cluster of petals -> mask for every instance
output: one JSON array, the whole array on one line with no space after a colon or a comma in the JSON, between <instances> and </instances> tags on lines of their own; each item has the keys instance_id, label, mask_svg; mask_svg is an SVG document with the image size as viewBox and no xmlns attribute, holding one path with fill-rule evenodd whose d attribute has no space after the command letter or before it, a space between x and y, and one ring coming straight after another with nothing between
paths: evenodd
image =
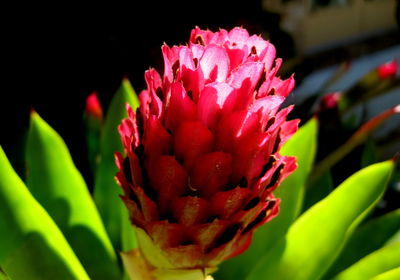
<instances>
[{"instance_id":1,"label":"cluster of petals","mask_svg":"<svg viewBox=\"0 0 400 280\"><path fill-rule=\"evenodd\" d=\"M277 215L279 211L279 200L272 193L279 185L296 167L295 158L279 155L282 144L297 130L298 120L285 120L293 107L280 108L282 104L294 86L294 79L281 80L276 74L281 64L281 59L275 59L275 46L256 35L250 36L244 28L237 28L227 31L222 29L217 32L196 28L191 31L189 44L170 47L163 44L164 72L162 76L153 68L145 72L147 87L139 96L140 106L135 113L128 106L128 118L123 121L119 128L126 156L116 153L116 160L119 171L116 177L123 190L122 199L129 210L132 223L145 234L155 247L160 249L172 268L215 267L222 261L241 253L248 248L254 230ZM148 261L157 267L157 258L147 254Z\"/></svg>"}]
</instances>

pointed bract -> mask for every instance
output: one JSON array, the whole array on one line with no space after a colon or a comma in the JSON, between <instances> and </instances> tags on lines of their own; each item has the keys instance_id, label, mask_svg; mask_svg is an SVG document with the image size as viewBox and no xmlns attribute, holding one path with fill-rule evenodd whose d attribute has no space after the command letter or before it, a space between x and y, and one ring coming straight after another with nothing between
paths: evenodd
<instances>
[{"instance_id":1,"label":"pointed bract","mask_svg":"<svg viewBox=\"0 0 400 280\"><path fill-rule=\"evenodd\" d=\"M297 130L298 120L285 121L292 108L279 109L294 86L294 79L281 80L276 74L281 64L281 59L275 59L275 47L257 35L250 36L245 29L235 28L230 31L222 30L214 32L196 27L191 33L189 45L183 46L162 46L165 70L161 76L153 68L145 73L147 88L140 94L141 105L136 114L129 108L129 118L123 121L119 129L127 157L116 153L116 160L119 171L116 177L124 192L122 198L130 212L131 222L147 237L143 239L146 245L139 244L143 249L151 243L151 248L158 248L157 254L143 253L149 263L157 267L186 269L195 267L204 269L217 266L220 262L243 252L249 245L254 230L277 215L280 201L271 193L296 167L295 158L279 155L281 145Z\"/></svg>"}]
</instances>

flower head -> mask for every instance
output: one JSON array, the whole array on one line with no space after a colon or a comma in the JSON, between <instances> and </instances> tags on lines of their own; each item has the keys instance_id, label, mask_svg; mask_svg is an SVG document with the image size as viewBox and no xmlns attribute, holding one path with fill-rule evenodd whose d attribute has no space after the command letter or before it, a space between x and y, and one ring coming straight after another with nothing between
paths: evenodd
<instances>
[{"instance_id":1,"label":"flower head","mask_svg":"<svg viewBox=\"0 0 400 280\"><path fill-rule=\"evenodd\" d=\"M276 74L281 64L281 59L275 59L275 47L257 35L250 36L245 29L237 28L215 32L194 28L187 45L169 47L163 44L164 70L162 77L154 68L145 72L147 87L139 96L141 104L136 114L128 107L129 118L124 120L119 129L126 155L116 154L118 168L117 179L124 192L122 198L130 213L130 217L139 234L139 244L142 248L150 246L159 253L143 252L150 264L156 267L179 268L201 268L217 266L220 262L243 252L249 245L254 230L277 215L280 201L272 193L278 186L296 167L294 158L279 155L281 145L297 130L298 120L285 121L292 107L279 110L281 105L294 86L294 79L281 80Z\"/></svg>"},{"instance_id":2,"label":"flower head","mask_svg":"<svg viewBox=\"0 0 400 280\"><path fill-rule=\"evenodd\" d=\"M391 60L377 67L377 71L378 75L382 80L385 79L395 77L397 73L398 69L398 64L396 60Z\"/></svg>"},{"instance_id":3,"label":"flower head","mask_svg":"<svg viewBox=\"0 0 400 280\"><path fill-rule=\"evenodd\" d=\"M85 113L88 116L101 121L103 117L103 112L96 92L92 92L87 98L86 100Z\"/></svg>"}]
</instances>

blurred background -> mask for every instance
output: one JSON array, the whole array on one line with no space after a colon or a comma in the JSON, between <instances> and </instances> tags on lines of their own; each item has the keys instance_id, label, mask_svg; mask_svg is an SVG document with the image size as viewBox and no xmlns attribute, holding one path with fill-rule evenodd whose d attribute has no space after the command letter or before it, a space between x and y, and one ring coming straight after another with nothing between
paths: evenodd
<instances>
[{"instance_id":1,"label":"blurred background","mask_svg":"<svg viewBox=\"0 0 400 280\"><path fill-rule=\"evenodd\" d=\"M400 61L399 0L274 0L218 1L204 0L195 2L185 1L165 1L158 3L147 1L137 3L94 6L87 10L82 7L33 7L24 7L24 11L18 10L4 23L2 62L4 73L2 81L0 106L1 116L0 142L19 173L23 176L23 154L24 138L29 122L29 112L33 108L64 138L78 167L91 185L90 169L86 153L83 113L87 96L95 90L98 94L102 107L106 109L122 78L127 76L138 94L144 87L143 72L152 66L162 72L161 46L165 41L168 45L183 44L189 39L190 30L196 26L213 30L243 26L251 33L260 34L276 46L278 56L285 59L280 74L284 78L295 72L296 89L287 102L299 105L292 117L299 117L304 121L320 108L319 98L325 93L350 90L358 92L367 90L358 84L362 77L380 65L391 60ZM379 93L379 100L362 105L357 121L353 121L353 126L347 129L326 131L319 154L319 158L345 141L362 122L400 102L400 97L397 68L397 81ZM381 137L389 137L394 143L385 156L394 155L399 143L400 118L393 118ZM353 168L344 167L337 172L346 176L359 167L356 163ZM330 120L331 128L335 126L336 113Z\"/></svg>"}]
</instances>

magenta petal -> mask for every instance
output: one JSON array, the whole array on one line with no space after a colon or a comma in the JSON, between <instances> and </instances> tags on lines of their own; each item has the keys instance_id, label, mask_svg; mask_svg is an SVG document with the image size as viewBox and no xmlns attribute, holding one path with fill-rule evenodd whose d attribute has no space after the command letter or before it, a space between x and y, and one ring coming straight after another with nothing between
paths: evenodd
<instances>
[{"instance_id":1,"label":"magenta petal","mask_svg":"<svg viewBox=\"0 0 400 280\"><path fill-rule=\"evenodd\" d=\"M132 110L129 106L128 110L128 114L131 116L127 119L124 119L120 125L118 127L118 131L120 135L124 148L126 154L127 153L132 152L132 149L138 147L139 145L139 135L138 128L136 122L136 118L135 114L133 114Z\"/></svg>"},{"instance_id":2,"label":"magenta petal","mask_svg":"<svg viewBox=\"0 0 400 280\"><path fill-rule=\"evenodd\" d=\"M279 58L275 60L275 64L274 68L269 71L266 72L266 78L259 88L257 94L257 98L261 98L264 97L268 95L273 95L277 94L275 93L276 89L271 86L273 82L276 78L275 76L281 65L282 61L283 60ZM278 80L280 81L279 77Z\"/></svg>"},{"instance_id":3,"label":"magenta petal","mask_svg":"<svg viewBox=\"0 0 400 280\"><path fill-rule=\"evenodd\" d=\"M260 59L265 63L265 67L267 71L268 72L271 68L274 62L275 61L276 68L276 72L279 68L281 59L277 59L276 62L275 59L276 55L276 50L274 46L268 42L266 47L264 47L259 56L260 56Z\"/></svg>"},{"instance_id":4,"label":"magenta petal","mask_svg":"<svg viewBox=\"0 0 400 280\"><path fill-rule=\"evenodd\" d=\"M183 121L189 121L197 119L197 109L196 105L190 98L186 93L186 91L181 83L178 82L171 84L170 93L169 97L166 98L170 100L166 103L165 124L166 128L170 129L170 130L174 131L179 124Z\"/></svg>"},{"instance_id":5,"label":"magenta petal","mask_svg":"<svg viewBox=\"0 0 400 280\"><path fill-rule=\"evenodd\" d=\"M280 96L287 97L292 90L293 90L295 83L293 76L291 76L291 77L283 81L278 78L275 77L272 82L271 87L275 89L275 94Z\"/></svg>"},{"instance_id":6,"label":"magenta petal","mask_svg":"<svg viewBox=\"0 0 400 280\"><path fill-rule=\"evenodd\" d=\"M145 79L147 84L149 97L150 97L149 107L151 114L155 115L158 117L160 117L162 113L163 107L162 101L160 99L157 95L157 90L161 90L161 79L157 71L153 69L151 69L145 72Z\"/></svg>"},{"instance_id":7,"label":"magenta petal","mask_svg":"<svg viewBox=\"0 0 400 280\"><path fill-rule=\"evenodd\" d=\"M210 44L210 42L214 35L214 32L212 32L209 30L202 30L198 27L197 26L191 31L190 38L190 42L193 44L197 44L206 45Z\"/></svg>"},{"instance_id":8,"label":"magenta petal","mask_svg":"<svg viewBox=\"0 0 400 280\"><path fill-rule=\"evenodd\" d=\"M264 128L270 119L276 114L279 109L279 108L284 101L284 97L272 95L274 96L267 96L262 98L256 99L249 109L252 112L260 112L261 116L260 121L262 125L263 129Z\"/></svg>"},{"instance_id":9,"label":"magenta petal","mask_svg":"<svg viewBox=\"0 0 400 280\"><path fill-rule=\"evenodd\" d=\"M250 190L246 188L236 187L236 188L228 191L216 193L211 199L211 204L212 214L216 215L222 219L229 219L229 217L241 208L247 199L249 194L250 194Z\"/></svg>"},{"instance_id":10,"label":"magenta petal","mask_svg":"<svg viewBox=\"0 0 400 280\"><path fill-rule=\"evenodd\" d=\"M192 52L193 56L193 60L194 58L195 60L200 61L200 59L202 56L204 52L204 46L199 45L195 44L197 45L191 45L190 48Z\"/></svg>"},{"instance_id":11,"label":"magenta petal","mask_svg":"<svg viewBox=\"0 0 400 280\"><path fill-rule=\"evenodd\" d=\"M198 59L193 57L192 51L187 47L183 47L180 52L180 63L179 78L182 82L184 87L189 95L192 96L193 101L196 103L198 100L200 92L204 89L204 76L201 68L196 65L198 62L195 63L195 60L198 61Z\"/></svg>"},{"instance_id":12,"label":"magenta petal","mask_svg":"<svg viewBox=\"0 0 400 280\"><path fill-rule=\"evenodd\" d=\"M227 47L226 51L228 55L230 60L230 64L231 70L233 70L241 64L243 64L242 63L246 56L247 55L243 49L235 47L231 48Z\"/></svg>"},{"instance_id":13,"label":"magenta petal","mask_svg":"<svg viewBox=\"0 0 400 280\"><path fill-rule=\"evenodd\" d=\"M180 47L175 46L171 48L164 44L161 49L162 49L162 52L164 60L164 80L168 80L170 84L171 83L173 82L173 75L174 77L173 67L174 63L179 60L179 53Z\"/></svg>"},{"instance_id":14,"label":"magenta petal","mask_svg":"<svg viewBox=\"0 0 400 280\"><path fill-rule=\"evenodd\" d=\"M128 172L128 174L123 174L126 176L124 177L129 176L130 177L132 182L131 182L134 186L141 185L142 185L143 181L142 174L142 169L140 165L140 161L135 153L128 153L129 164L128 166L124 164L123 172Z\"/></svg>"},{"instance_id":15,"label":"magenta petal","mask_svg":"<svg viewBox=\"0 0 400 280\"><path fill-rule=\"evenodd\" d=\"M188 47L184 46L180 48L179 55L180 71L182 68L180 67L184 66L188 69L193 70L195 70L196 66L193 59L193 54L190 48Z\"/></svg>"},{"instance_id":16,"label":"magenta petal","mask_svg":"<svg viewBox=\"0 0 400 280\"><path fill-rule=\"evenodd\" d=\"M156 221L159 217L159 215L156 203L147 196L142 188L138 187L133 187L133 191L139 203L140 210L143 215L144 220L147 222Z\"/></svg>"},{"instance_id":17,"label":"magenta petal","mask_svg":"<svg viewBox=\"0 0 400 280\"><path fill-rule=\"evenodd\" d=\"M214 83L207 85L201 93L200 98L198 104L198 111L199 119L213 131L219 119L222 112L226 113L232 111L234 105L236 100L236 94L231 86L225 83Z\"/></svg>"},{"instance_id":18,"label":"magenta petal","mask_svg":"<svg viewBox=\"0 0 400 280\"><path fill-rule=\"evenodd\" d=\"M150 239L142 239L143 242L152 242L162 250L156 254L146 251L146 257L153 261L154 271L158 272L166 267L178 270L184 269L195 269L207 272L225 260L243 252L249 246L254 230L277 215L280 199L274 197L273 192L279 185L297 167L294 157L282 156L278 153L282 145L297 130L298 120L286 121L292 106L279 109L294 86L293 76L283 81L276 75L283 60L275 58L276 52L275 47L260 36L250 35L245 29L238 27L229 31L221 29L217 32L196 28L191 32L189 44L171 47L163 45L164 72L161 77L153 68L145 73L147 88L139 95L140 105L137 115L128 107L128 119L123 121L119 129L126 156L116 153L117 174L116 179L124 193L121 197L129 211L130 219L135 226L145 231ZM168 265L154 260L160 257L160 252ZM139 246L142 250L147 246Z\"/></svg>"},{"instance_id":19,"label":"magenta petal","mask_svg":"<svg viewBox=\"0 0 400 280\"><path fill-rule=\"evenodd\" d=\"M299 119L295 119L295 120L288 121L283 124L281 129L280 132L280 138L281 142L279 148L297 131L300 120Z\"/></svg>"},{"instance_id":20,"label":"magenta petal","mask_svg":"<svg viewBox=\"0 0 400 280\"><path fill-rule=\"evenodd\" d=\"M249 62L237 68L236 70L232 71L231 75L228 80L228 83L235 88L238 89L237 97L237 101L235 105L235 110L241 110L245 109L254 101L255 97L255 88L263 72L264 66L261 62Z\"/></svg>"},{"instance_id":21,"label":"magenta petal","mask_svg":"<svg viewBox=\"0 0 400 280\"><path fill-rule=\"evenodd\" d=\"M240 139L243 135L250 134L256 131L261 129L259 116L257 114L246 111L239 111L223 115L217 127L216 136L216 148L228 152L234 152L236 145Z\"/></svg>"},{"instance_id":22,"label":"magenta petal","mask_svg":"<svg viewBox=\"0 0 400 280\"><path fill-rule=\"evenodd\" d=\"M228 83L235 88L241 88L244 81L249 80L252 89L254 90L255 87L262 74L264 67L263 63L257 62L249 62L239 67L233 71L232 71L231 75L228 80Z\"/></svg>"},{"instance_id":23,"label":"magenta petal","mask_svg":"<svg viewBox=\"0 0 400 280\"><path fill-rule=\"evenodd\" d=\"M152 188L159 193L159 197L158 198L160 211L163 213L167 210L170 204L172 199L183 194L187 188L187 178L188 178L186 170L177 162L173 156L160 156L152 161L149 165L148 174Z\"/></svg>"},{"instance_id":24,"label":"magenta petal","mask_svg":"<svg viewBox=\"0 0 400 280\"><path fill-rule=\"evenodd\" d=\"M203 154L207 153L211 151L214 145L214 136L203 123L199 122L183 122L177 129L175 134L174 149L175 154L178 159L183 161L185 167L190 170L194 163L197 158Z\"/></svg>"},{"instance_id":25,"label":"magenta petal","mask_svg":"<svg viewBox=\"0 0 400 280\"><path fill-rule=\"evenodd\" d=\"M121 153L117 151L117 152L114 153L114 156L117 168L120 170L124 169L123 168L123 164L124 158Z\"/></svg>"},{"instance_id":26,"label":"magenta petal","mask_svg":"<svg viewBox=\"0 0 400 280\"><path fill-rule=\"evenodd\" d=\"M253 36L249 37L246 43L250 51L253 51L262 61L262 59L266 52L266 50L269 46L273 46L268 42L266 41L261 37L257 35L251 35ZM266 68L269 69L268 65L266 65ZM274 59L275 55L275 53L273 56Z\"/></svg>"},{"instance_id":27,"label":"magenta petal","mask_svg":"<svg viewBox=\"0 0 400 280\"><path fill-rule=\"evenodd\" d=\"M249 37L249 35L246 29L235 27L229 32L228 37L229 35L229 41L232 43L230 44L235 43L241 49Z\"/></svg>"},{"instance_id":28,"label":"magenta petal","mask_svg":"<svg viewBox=\"0 0 400 280\"><path fill-rule=\"evenodd\" d=\"M232 173L232 157L230 154L221 152L213 152L211 153L205 154L197 159L192 169L191 176L191 188L199 192L201 196L207 198L219 191L223 189L229 183L230 177Z\"/></svg>"},{"instance_id":29,"label":"magenta petal","mask_svg":"<svg viewBox=\"0 0 400 280\"><path fill-rule=\"evenodd\" d=\"M165 129L162 125L159 119L154 116L150 116L147 120L145 126L146 124L146 130L144 131L143 140L144 151L147 157L150 158L157 156L171 154L173 146L173 141L172 137Z\"/></svg>"},{"instance_id":30,"label":"magenta petal","mask_svg":"<svg viewBox=\"0 0 400 280\"><path fill-rule=\"evenodd\" d=\"M256 133L247 134L238 141L235 146L233 166L233 172L232 181L237 182L243 177L247 179L250 184L253 182L253 178L257 178L259 175L263 167L267 162L269 157L268 150L268 145L266 144L270 138L267 133L259 132L254 132Z\"/></svg>"},{"instance_id":31,"label":"magenta petal","mask_svg":"<svg viewBox=\"0 0 400 280\"><path fill-rule=\"evenodd\" d=\"M205 50L200 60L200 65L204 75L204 79L208 82L214 82L212 81L222 82L226 80L230 68L229 63L229 58L224 48L216 45L208 45Z\"/></svg>"}]
</instances>

